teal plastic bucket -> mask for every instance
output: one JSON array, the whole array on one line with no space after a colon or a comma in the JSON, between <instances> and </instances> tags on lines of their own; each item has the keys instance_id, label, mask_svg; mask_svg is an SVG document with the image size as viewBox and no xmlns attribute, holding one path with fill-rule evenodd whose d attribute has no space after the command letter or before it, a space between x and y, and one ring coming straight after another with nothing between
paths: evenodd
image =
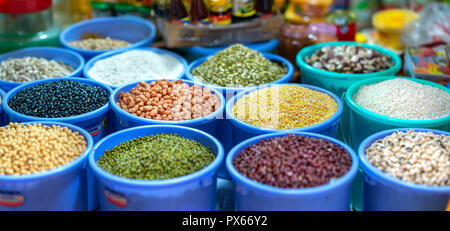
<instances>
[{"instance_id":1,"label":"teal plastic bucket","mask_svg":"<svg viewBox=\"0 0 450 231\"><path fill-rule=\"evenodd\" d=\"M391 79L400 78L403 77L378 77L360 81L351 85L346 92L344 96L344 112L340 127L342 131L342 135L345 141L355 150L357 150L362 141L371 135L378 132L395 128L407 128L411 127L416 128L427 128L448 131L450 130L450 115L442 118L430 120L407 120L387 117L370 111L360 106L353 100L353 96L362 86L376 83ZM357 178L354 183L352 199L352 206L357 210L362 210L362 186L363 172L360 168ZM403 78L409 80L439 88L450 94L450 89L435 83L429 81L413 78Z\"/></svg>"},{"instance_id":2,"label":"teal plastic bucket","mask_svg":"<svg viewBox=\"0 0 450 231\"><path fill-rule=\"evenodd\" d=\"M166 210L173 211L177 210L184 211L197 211L195 210L207 211L216 209L216 191L217 173L224 159L224 153L223 148L219 141L212 136L200 130L186 127L169 125L151 125L126 129L112 134L106 137L96 144L89 156L89 168L96 178L95 185L95 191L89 193L96 195L97 200L101 210L138 211L161 211ZM137 180L116 176L100 168L95 162L104 154L105 150L109 150L123 142L138 138L162 133L169 134L177 134L187 139L194 140L209 148L216 157L209 165L198 171L187 175L170 179L160 180Z\"/></svg>"},{"instance_id":3,"label":"teal plastic bucket","mask_svg":"<svg viewBox=\"0 0 450 231\"><path fill-rule=\"evenodd\" d=\"M228 46L205 47L200 46L184 47L183 47L179 49L185 52L186 52L186 57L189 62L193 61L202 57L211 55L230 46L231 45L226 45ZM249 48L260 52L267 53L274 53L274 52L279 44L279 40L275 39L267 41L263 42L262 42L243 44L245 46Z\"/></svg>"},{"instance_id":4,"label":"teal plastic bucket","mask_svg":"<svg viewBox=\"0 0 450 231\"><path fill-rule=\"evenodd\" d=\"M226 108L226 117L231 123L233 138L232 136L233 145L236 145L247 139L263 134L284 132L282 133L297 132L312 132L336 138L338 133L338 126L343 110L343 104L339 97L330 92L320 88L313 86L301 84L288 83L284 84L270 84L254 88L240 93L228 100ZM285 85L295 85L317 91L329 95L336 103L338 107L336 113L326 120L310 126L292 129L273 129L260 127L252 125L240 120L232 113L232 109L238 100L254 91L273 86L283 86Z\"/></svg>"},{"instance_id":5,"label":"teal plastic bucket","mask_svg":"<svg viewBox=\"0 0 450 231\"><path fill-rule=\"evenodd\" d=\"M91 112L79 115L69 117L57 118L43 118L25 115L18 113L9 107L8 103L11 98L19 92L25 89L33 87L36 85L46 83L67 80L75 81L103 88L110 94L112 93L112 89L106 85L84 78L68 77L70 78L57 78L41 80L25 84L15 88L7 93L6 97L3 100L2 105L11 122L46 121L51 121L72 124L80 127L86 130L92 137L95 143L104 136L105 129L112 124L105 123L108 121L108 111L110 110L110 106L109 102L100 108Z\"/></svg>"},{"instance_id":6,"label":"teal plastic bucket","mask_svg":"<svg viewBox=\"0 0 450 231\"><path fill-rule=\"evenodd\" d=\"M436 186L422 185L401 180L391 176L383 172L371 164L367 159L365 154L365 150L378 140L390 135L396 131L400 131L405 132L409 130L413 130L417 132L432 132L435 134L441 134L446 136L450 136L449 132L430 129L412 128L405 128L403 129L395 129L384 131L374 134L363 141L359 148L359 156L361 165L364 170L364 184L363 210L368 211L419 211L438 210L445 211L448 203L450 202L450 186Z\"/></svg>"},{"instance_id":7,"label":"teal plastic bucket","mask_svg":"<svg viewBox=\"0 0 450 231\"><path fill-rule=\"evenodd\" d=\"M347 89L350 85L361 80L381 76L393 76L402 68L402 62L399 56L393 52L384 48L377 46L360 43L339 41L339 42L320 43L320 44L309 46L302 49L297 55L296 60L301 72L302 83L320 87L330 91L339 96L341 96ZM394 64L391 68L381 71L373 73L358 74L338 73L326 71L312 67L304 61L304 57L310 57L317 50L327 46L340 46L342 45L360 45L363 47L376 50L383 54L391 57Z\"/></svg>"},{"instance_id":8,"label":"teal plastic bucket","mask_svg":"<svg viewBox=\"0 0 450 231\"><path fill-rule=\"evenodd\" d=\"M0 175L0 211L79 211L88 209L87 186L87 181L86 172L88 155L90 152L94 143L92 137L83 129L73 125L62 123L43 121L38 121L34 122L28 122L23 124L40 124L48 126L55 125L63 127L67 127L71 130L78 133L85 138L87 145L85 152L76 159L71 162L48 171L24 175Z\"/></svg>"},{"instance_id":9,"label":"teal plastic bucket","mask_svg":"<svg viewBox=\"0 0 450 231\"><path fill-rule=\"evenodd\" d=\"M236 209L240 211L266 211L271 210L280 211L284 210L291 211L295 210L304 211L346 211L350 210L350 204L351 184L356 174L358 166L358 159L356 153L347 145L333 138L313 133L303 132L290 132L288 133L275 133L258 136L244 141L233 148L228 154L226 158L226 165L234 183L234 196ZM280 188L260 183L241 175L233 165L233 159L248 147L257 143L261 140L285 136L289 134L300 135L326 140L342 147L348 152L352 160L352 164L348 172L340 178L326 184L310 188L290 189Z\"/></svg>"}]
</instances>

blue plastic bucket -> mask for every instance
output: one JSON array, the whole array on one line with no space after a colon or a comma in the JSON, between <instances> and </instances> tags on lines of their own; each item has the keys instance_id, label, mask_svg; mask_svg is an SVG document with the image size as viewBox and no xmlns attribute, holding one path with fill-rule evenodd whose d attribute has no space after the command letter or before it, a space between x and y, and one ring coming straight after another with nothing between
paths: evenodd
<instances>
[{"instance_id":1,"label":"blue plastic bucket","mask_svg":"<svg viewBox=\"0 0 450 231\"><path fill-rule=\"evenodd\" d=\"M347 145L333 138L317 134L305 132L291 132L289 133L275 133L258 136L247 140L234 147L228 154L226 158L226 166L234 182L234 196L236 209L242 211L271 210L279 211L281 210L332 211L338 210L343 211L350 209L350 204L351 184L356 174L358 166L358 158L354 151ZM342 147L351 155L352 161L352 165L349 171L343 176L327 184L310 188L294 189L285 189L263 184L252 180L239 173L233 165L233 159L248 147L257 143L262 140L277 137L281 137L292 134L317 138L326 140L336 144Z\"/></svg>"},{"instance_id":2,"label":"blue plastic bucket","mask_svg":"<svg viewBox=\"0 0 450 231\"><path fill-rule=\"evenodd\" d=\"M232 129L233 139L233 145L236 145L243 141L252 137L257 136L263 134L283 132L283 133L300 132L311 132L320 134L332 137L337 137L338 127L339 121L341 117L343 109L343 105L339 97L330 92L320 88L308 85L298 84L292 83L290 84L270 84L251 89L240 93L227 101L226 112L226 118L230 120ZM282 86L285 85L294 85L303 87L307 88L324 93L330 96L334 99L338 106L338 108L335 114L326 120L316 124L309 126L300 128L290 129L276 129L264 128L252 125L244 122L240 120L232 113L232 109L236 102L243 97L254 91L273 86Z\"/></svg>"},{"instance_id":3,"label":"blue plastic bucket","mask_svg":"<svg viewBox=\"0 0 450 231\"><path fill-rule=\"evenodd\" d=\"M364 79L381 76L394 76L401 68L402 62L399 56L390 50L377 46L353 42L348 42L341 41L337 42L320 43L316 45L312 45L304 48L297 54L296 60L301 72L302 83L308 84L320 87L330 91L339 96L343 94L351 84ZM374 49L382 54L390 56L394 64L391 68L381 71L372 73L358 74L338 73L327 71L312 67L304 61L304 57L310 57L317 50L327 46L340 46L342 45L360 45L366 48Z\"/></svg>"},{"instance_id":4,"label":"blue plastic bucket","mask_svg":"<svg viewBox=\"0 0 450 231\"><path fill-rule=\"evenodd\" d=\"M74 41L81 40L84 33L93 33L112 38L126 41L132 44L126 48L113 49L116 50L120 50L129 49L146 46L153 42L156 36L156 26L150 21L139 17L129 16L124 16L122 17L106 17L90 19L73 24L65 29L60 36L60 41L61 45L82 55L87 60L88 60L98 55L111 50L84 50L69 45L69 42Z\"/></svg>"},{"instance_id":5,"label":"blue plastic bucket","mask_svg":"<svg viewBox=\"0 0 450 231\"><path fill-rule=\"evenodd\" d=\"M32 210L37 211L60 210L72 211L87 210L87 181L86 177L87 159L88 155L91 151L93 144L92 137L84 130L79 127L63 123L40 121L30 122L23 124L34 124L38 123L49 126L56 125L68 128L75 132L77 132L85 138L87 145L85 152L73 161L62 166L43 172L24 175L0 175L0 211L28 211Z\"/></svg>"},{"instance_id":6,"label":"blue plastic bucket","mask_svg":"<svg viewBox=\"0 0 450 231\"><path fill-rule=\"evenodd\" d=\"M161 79L175 80L184 78L186 72L188 68L188 64L186 60L181 56L173 52L166 50L155 48L136 48L132 50L140 50L149 51L160 54L167 55L171 56L177 59L183 66L183 70L179 75L174 78L169 79L165 76L161 76L160 80ZM100 82L101 81L97 80L88 74L89 71L97 61L105 59L122 53L130 51L131 49L126 49L128 50L120 50L116 51L116 50L105 53L95 57L87 62L83 70L84 77ZM118 86L109 85L112 89L116 89Z\"/></svg>"},{"instance_id":7,"label":"blue plastic bucket","mask_svg":"<svg viewBox=\"0 0 450 231\"><path fill-rule=\"evenodd\" d=\"M200 130L180 126L164 125L152 125L127 129L110 135L97 143L89 156L89 165L96 178L96 193L99 206L101 210L126 210L130 211L143 210L179 210L183 211L206 210L215 210L216 204L216 188L217 172L224 159L224 155L223 148L219 141L212 136ZM171 134L177 134L188 139L194 140L205 146L210 148L213 153L216 157L214 161L204 168L194 173L184 176L171 179L150 181L129 179L117 176L103 170L95 162L104 154L105 150L109 150L123 142L139 137L149 136L162 133Z\"/></svg>"},{"instance_id":8,"label":"blue plastic bucket","mask_svg":"<svg viewBox=\"0 0 450 231\"><path fill-rule=\"evenodd\" d=\"M6 94L3 90L0 89L0 126L2 126L7 122L5 117L4 114L3 106L1 104L3 103L1 103L3 98L5 98Z\"/></svg>"},{"instance_id":9,"label":"blue plastic bucket","mask_svg":"<svg viewBox=\"0 0 450 231\"><path fill-rule=\"evenodd\" d=\"M60 61L70 66L75 70L67 76L59 76L61 77L65 77L80 76L84 66L85 62L82 56L72 51L66 49L53 47L34 47L32 48L26 48L14 51L0 55L0 62L4 61L10 58L22 58L27 56L39 58L44 58L48 60ZM16 87L27 83L12 82L0 80L0 88L6 92L7 92Z\"/></svg>"},{"instance_id":10,"label":"blue plastic bucket","mask_svg":"<svg viewBox=\"0 0 450 231\"><path fill-rule=\"evenodd\" d=\"M220 119L220 115L223 114L226 102L225 102L224 98L220 92L214 89L210 89L213 93L217 95L219 99L221 104L219 109L207 116L200 118L190 120L176 121L169 121L148 119L137 116L127 112L121 108L117 105L118 97L120 92L128 92L139 84L139 81L116 89L110 97L110 104L112 109L116 115L116 118L119 124L118 130L133 127L147 125L173 125L184 126L198 129L208 133L216 137L227 135L222 133L218 128L218 122ZM182 81L190 86L194 85L193 81L184 80ZM153 80L151 81L146 81L148 84L157 80ZM200 85L198 86L205 87Z\"/></svg>"},{"instance_id":11,"label":"blue plastic bucket","mask_svg":"<svg viewBox=\"0 0 450 231\"><path fill-rule=\"evenodd\" d=\"M3 100L2 104L7 115L8 115L11 122L45 121L51 121L72 124L80 127L86 130L92 137L95 143L102 138L104 134L104 130L109 124L105 123L108 119L107 117L107 113L110 108L109 103L94 111L80 115L68 117L60 118L43 118L31 116L20 114L11 109L8 104L11 98L19 92L25 89L30 88L34 86L39 84L58 81L65 80L70 80L101 87L111 94L112 90L107 86L103 84L87 79L73 77L69 78L63 78L49 79L37 81L31 83L25 84L10 91Z\"/></svg>"},{"instance_id":12,"label":"blue plastic bucket","mask_svg":"<svg viewBox=\"0 0 450 231\"><path fill-rule=\"evenodd\" d=\"M186 56L187 60L192 61L193 61L200 58L205 56L209 56L230 46L231 45L228 45L224 46L208 47L196 46L179 48L183 51L186 52ZM263 42L244 44L243 45L249 48L260 52L269 53L273 53L276 49L279 44L279 40L275 39Z\"/></svg>"},{"instance_id":13,"label":"blue plastic bucket","mask_svg":"<svg viewBox=\"0 0 450 231\"><path fill-rule=\"evenodd\" d=\"M271 83L288 83L291 79L293 75L294 71L294 66L286 59L280 56L272 54L263 53L264 57L272 61L282 63L288 68L286 75ZM235 134L232 133L231 125L229 120L221 120L219 123L219 128L224 134L229 134L218 139L223 143L226 152L230 150L233 146L232 138ZM218 90L222 92L224 96L226 101L227 101L233 97L238 93L255 87L224 87L205 83L201 83L210 89L214 89ZM191 80L195 82L202 82L198 78L194 77L191 73L192 70L207 60L210 56L199 59L191 63L188 68L186 74L187 79ZM221 177L229 178L228 174L227 174L225 169L223 169L220 174ZM222 117L226 118L225 111Z\"/></svg>"},{"instance_id":14,"label":"blue plastic bucket","mask_svg":"<svg viewBox=\"0 0 450 231\"><path fill-rule=\"evenodd\" d=\"M371 164L367 159L365 154L365 150L378 140L390 135L396 131L400 131L405 132L409 130L413 130L417 132L432 132L436 134L443 134L450 137L449 132L430 129L410 128L392 129L374 134L363 141L359 148L359 156L361 165L364 171L364 185L363 210L372 211L376 210L387 211L413 210L415 211L422 210L445 210L450 199L450 186L434 186L422 185L404 181L391 176L383 172Z\"/></svg>"},{"instance_id":15,"label":"blue plastic bucket","mask_svg":"<svg viewBox=\"0 0 450 231\"><path fill-rule=\"evenodd\" d=\"M345 102L343 118L342 117L341 124L342 136L346 142L355 150L357 150L362 141L371 135L378 132L395 128L402 128L415 127L436 129L446 131L450 131L450 115L439 119L429 120L407 120L388 117L372 112L358 105L353 99L353 97L362 86L366 85L373 84L387 80L402 77L376 77L354 83L348 89L343 97ZM354 183L352 199L352 206L357 210L362 210L362 190L363 172L360 168L357 178ZM439 88L449 93L450 95L450 89L435 83L429 81L413 78L404 78L409 80Z\"/></svg>"}]
</instances>

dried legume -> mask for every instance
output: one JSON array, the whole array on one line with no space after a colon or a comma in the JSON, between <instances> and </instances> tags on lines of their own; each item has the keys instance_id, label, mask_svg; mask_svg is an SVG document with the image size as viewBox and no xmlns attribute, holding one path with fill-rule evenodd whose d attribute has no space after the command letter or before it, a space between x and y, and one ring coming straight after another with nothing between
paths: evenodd
<instances>
[{"instance_id":1,"label":"dried legume","mask_svg":"<svg viewBox=\"0 0 450 231\"><path fill-rule=\"evenodd\" d=\"M98 109L108 103L109 92L108 92L103 88L72 80L62 80L39 84L38 84L30 88L24 89L18 92L9 100L8 104L12 110L25 115L44 118L56 118L67 117L84 114Z\"/></svg>"},{"instance_id":2,"label":"dried legume","mask_svg":"<svg viewBox=\"0 0 450 231\"><path fill-rule=\"evenodd\" d=\"M211 84L222 86L234 87L256 85L260 85L272 82L284 76L287 71L286 67L267 59L259 52L248 48L240 44L236 44L222 51L218 52L203 63L192 70L192 74L204 82Z\"/></svg>"},{"instance_id":3,"label":"dried legume","mask_svg":"<svg viewBox=\"0 0 450 231\"><path fill-rule=\"evenodd\" d=\"M129 91L131 92L120 92L119 95L117 105L124 110L134 115L149 119L166 120L174 120L174 121L195 119L209 115L219 109L220 105L220 101L217 95L213 94L209 89L201 87L197 85L190 86L180 80L176 81L160 80L149 83L141 82L137 86Z\"/></svg>"},{"instance_id":4,"label":"dried legume","mask_svg":"<svg viewBox=\"0 0 450 231\"><path fill-rule=\"evenodd\" d=\"M397 78L380 82L379 83L362 86L353 97L355 102L362 107L375 113L394 118L410 120L425 120L442 118L450 115L450 94L442 90L432 86L419 83L410 80Z\"/></svg>"},{"instance_id":5,"label":"dried legume","mask_svg":"<svg viewBox=\"0 0 450 231\"><path fill-rule=\"evenodd\" d=\"M360 46L346 45L340 46L325 46L318 50L310 57L305 57L305 62L310 65L316 68L332 72L347 73L366 73L379 72L379 71L391 68L393 64L391 57L382 54L376 50Z\"/></svg>"},{"instance_id":6,"label":"dried legume","mask_svg":"<svg viewBox=\"0 0 450 231\"><path fill-rule=\"evenodd\" d=\"M349 170L352 164L352 159L348 152L343 148L338 145L326 140L310 137L290 134L285 136L261 140L257 144L249 146L236 157L233 161L233 166L243 175L251 179L261 183L277 187L286 188L302 188L313 187L329 183L332 179L341 177Z\"/></svg>"},{"instance_id":7,"label":"dried legume","mask_svg":"<svg viewBox=\"0 0 450 231\"><path fill-rule=\"evenodd\" d=\"M5 81L16 82L30 82L42 79L46 79L50 78L61 77L68 75L75 70L70 66L65 64L59 61L49 60L43 58L29 57L20 58L10 58L1 62L0 65L0 79Z\"/></svg>"},{"instance_id":8,"label":"dried legume","mask_svg":"<svg viewBox=\"0 0 450 231\"><path fill-rule=\"evenodd\" d=\"M415 132L411 129L406 132L402 132L398 131L382 139L375 141L365 152L366 156L370 163L385 173L389 175L404 181L420 184L436 186L450 186L450 136L436 134L432 132Z\"/></svg>"},{"instance_id":9,"label":"dried legume","mask_svg":"<svg viewBox=\"0 0 450 231\"><path fill-rule=\"evenodd\" d=\"M277 129L288 129L299 128L313 125L326 120L336 113L338 106L334 99L330 96L324 93L299 86L293 85L277 85L257 90L246 95L237 101L232 109L233 113L239 120L252 125L266 128Z\"/></svg>"},{"instance_id":10,"label":"dried legume","mask_svg":"<svg viewBox=\"0 0 450 231\"><path fill-rule=\"evenodd\" d=\"M80 49L87 50L107 50L121 48L131 45L129 42L121 40L113 39L107 37L105 38L90 38L84 39L77 41L73 41L69 42L69 45Z\"/></svg>"},{"instance_id":11,"label":"dried legume","mask_svg":"<svg viewBox=\"0 0 450 231\"><path fill-rule=\"evenodd\" d=\"M132 179L145 180L154 180L169 179L186 175L193 173L202 169L211 163L215 158L210 149L193 140L183 138L176 134L160 134L137 138L124 142L115 147L110 150L105 151L104 155L100 157L97 162L98 166L106 171L118 176Z\"/></svg>"},{"instance_id":12,"label":"dried legume","mask_svg":"<svg viewBox=\"0 0 450 231\"><path fill-rule=\"evenodd\" d=\"M100 82L114 86L119 86L136 82L141 81L166 78L164 79L174 79L179 77L184 71L184 66L179 60L172 56L165 54L161 54L144 50L132 50L109 57L95 62L91 69L89 69L88 74L94 79Z\"/></svg>"},{"instance_id":13,"label":"dried legume","mask_svg":"<svg viewBox=\"0 0 450 231\"><path fill-rule=\"evenodd\" d=\"M46 171L53 169L71 162L78 158L85 150L87 146L86 140L77 132L72 131L68 128L54 125L50 126L41 125L41 124L26 125L14 123L11 123L4 128L0 126L0 175L18 175L29 174Z\"/></svg>"}]
</instances>

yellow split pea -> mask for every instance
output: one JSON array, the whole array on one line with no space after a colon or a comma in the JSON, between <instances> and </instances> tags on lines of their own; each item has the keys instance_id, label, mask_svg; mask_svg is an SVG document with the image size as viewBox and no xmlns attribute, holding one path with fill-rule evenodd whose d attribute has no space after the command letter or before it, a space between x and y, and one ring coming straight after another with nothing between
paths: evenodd
<instances>
[{"instance_id":1,"label":"yellow split pea","mask_svg":"<svg viewBox=\"0 0 450 231\"><path fill-rule=\"evenodd\" d=\"M279 85L258 90L250 93L238 100L232 109L233 113L239 120L252 125L265 128L276 129L290 129L310 126L326 120L336 113L338 106L334 99L327 94L296 85Z\"/></svg>"}]
</instances>

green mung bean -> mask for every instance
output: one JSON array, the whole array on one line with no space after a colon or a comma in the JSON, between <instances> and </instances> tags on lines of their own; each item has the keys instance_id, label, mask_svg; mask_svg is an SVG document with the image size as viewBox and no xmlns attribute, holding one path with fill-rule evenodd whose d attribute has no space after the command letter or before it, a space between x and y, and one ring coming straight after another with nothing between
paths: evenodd
<instances>
[{"instance_id":1,"label":"green mung bean","mask_svg":"<svg viewBox=\"0 0 450 231\"><path fill-rule=\"evenodd\" d=\"M215 85L232 87L245 86L260 85L269 83L281 78L287 73L287 68L284 66L266 59L262 54L257 51L248 48L240 44L235 44L224 50L218 52L203 63L192 70L192 74L204 82Z\"/></svg>"},{"instance_id":2,"label":"green mung bean","mask_svg":"<svg viewBox=\"0 0 450 231\"><path fill-rule=\"evenodd\" d=\"M100 157L97 163L102 169L115 175L131 179L144 180L154 180L169 179L186 175L196 172L210 164L215 158L210 149L193 140L186 139L176 134L159 134L143 137L139 137L135 139L123 142L110 150L106 150L103 156Z\"/></svg>"}]
</instances>

